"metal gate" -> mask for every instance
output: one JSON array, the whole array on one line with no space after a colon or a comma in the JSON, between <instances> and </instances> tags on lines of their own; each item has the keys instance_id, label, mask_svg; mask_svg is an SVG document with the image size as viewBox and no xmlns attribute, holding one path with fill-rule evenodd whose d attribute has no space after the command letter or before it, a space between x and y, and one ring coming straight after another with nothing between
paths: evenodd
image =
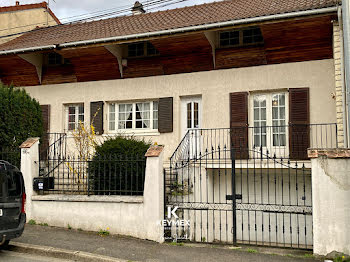
<instances>
[{"instance_id":1,"label":"metal gate","mask_svg":"<svg viewBox=\"0 0 350 262\"><path fill-rule=\"evenodd\" d=\"M195 130L187 134L172 157L170 163L170 168L165 170L165 205L177 209L178 220L190 221L190 223L175 223L165 229L165 235L167 239L214 243L243 244L306 249L312 249L312 215L311 172L308 161L301 162L293 161L281 156L277 158L278 152L271 153L262 147L247 149L232 147L229 133L224 135L224 131L206 132L202 130Z\"/></svg>"}]
</instances>

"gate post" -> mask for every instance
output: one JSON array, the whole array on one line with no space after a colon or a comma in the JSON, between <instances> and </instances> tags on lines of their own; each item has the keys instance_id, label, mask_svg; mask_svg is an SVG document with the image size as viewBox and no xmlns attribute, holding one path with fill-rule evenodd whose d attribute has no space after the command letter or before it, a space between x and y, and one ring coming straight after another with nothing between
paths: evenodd
<instances>
[{"instance_id":1,"label":"gate post","mask_svg":"<svg viewBox=\"0 0 350 262\"><path fill-rule=\"evenodd\" d=\"M236 245L237 243L237 232L236 205L236 187L235 183L236 178L235 159L235 150L233 144L231 147L231 169L232 195L232 199L233 217L233 244Z\"/></svg>"},{"instance_id":2,"label":"gate post","mask_svg":"<svg viewBox=\"0 0 350 262\"><path fill-rule=\"evenodd\" d=\"M318 255L327 255L334 251L350 255L350 224L349 226L350 217L350 149L309 149L308 155L311 159L312 173L313 216L314 248L314 253Z\"/></svg>"},{"instance_id":3,"label":"gate post","mask_svg":"<svg viewBox=\"0 0 350 262\"><path fill-rule=\"evenodd\" d=\"M39 138L29 138L20 146L21 150L21 170L23 177L25 185L26 197L26 203L25 205L27 220L30 220L32 217L32 209L31 211L32 203L32 196L36 194L33 188L33 178L39 175Z\"/></svg>"}]
</instances>

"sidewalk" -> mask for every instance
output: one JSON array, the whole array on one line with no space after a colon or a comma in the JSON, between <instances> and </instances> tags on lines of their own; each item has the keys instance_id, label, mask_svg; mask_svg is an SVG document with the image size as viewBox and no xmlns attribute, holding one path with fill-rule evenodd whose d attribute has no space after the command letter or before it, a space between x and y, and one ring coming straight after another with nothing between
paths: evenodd
<instances>
[{"instance_id":1,"label":"sidewalk","mask_svg":"<svg viewBox=\"0 0 350 262\"><path fill-rule=\"evenodd\" d=\"M25 231L21 237L13 241L16 242L41 246L47 246L60 249L64 249L68 251L81 251L120 259L128 261L147 261L151 262L162 261L180 262L195 261L207 261L260 262L291 261L289 262L304 261L317 261L311 258L307 259L304 255L311 252L275 249L260 249L253 247L245 247L241 249L233 249L229 247L225 247L212 245L182 245L160 244L149 241L136 239L122 236L108 236L102 237L94 232L85 232L45 226L31 225L26 225ZM272 254L263 254L267 252ZM285 255L276 255L282 253ZM301 257L294 257L298 255Z\"/></svg>"}]
</instances>

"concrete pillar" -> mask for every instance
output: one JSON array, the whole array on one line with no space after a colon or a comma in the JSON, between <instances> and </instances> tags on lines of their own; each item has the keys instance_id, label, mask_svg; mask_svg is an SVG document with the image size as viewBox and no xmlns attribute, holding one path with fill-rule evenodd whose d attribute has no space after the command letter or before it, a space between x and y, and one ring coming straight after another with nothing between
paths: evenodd
<instances>
[{"instance_id":1,"label":"concrete pillar","mask_svg":"<svg viewBox=\"0 0 350 262\"><path fill-rule=\"evenodd\" d=\"M144 211L143 221L139 221L144 224L145 234L147 239L159 242L161 243L164 242L164 235L162 226L160 225L160 221L164 219L164 185L163 162L164 154L163 150L163 146L153 146L148 149L146 155L147 159L146 166L145 178L144 195Z\"/></svg>"},{"instance_id":2,"label":"concrete pillar","mask_svg":"<svg viewBox=\"0 0 350 262\"><path fill-rule=\"evenodd\" d=\"M32 196L37 194L33 189L33 178L39 175L39 138L29 138L20 146L21 150L21 171L23 175L25 185L26 193L27 198L25 208L28 222L32 218Z\"/></svg>"},{"instance_id":3,"label":"concrete pillar","mask_svg":"<svg viewBox=\"0 0 350 262\"><path fill-rule=\"evenodd\" d=\"M318 255L326 255L334 251L350 255L350 149L309 149L309 157L311 158L312 172L313 215L314 253Z\"/></svg>"}]
</instances>

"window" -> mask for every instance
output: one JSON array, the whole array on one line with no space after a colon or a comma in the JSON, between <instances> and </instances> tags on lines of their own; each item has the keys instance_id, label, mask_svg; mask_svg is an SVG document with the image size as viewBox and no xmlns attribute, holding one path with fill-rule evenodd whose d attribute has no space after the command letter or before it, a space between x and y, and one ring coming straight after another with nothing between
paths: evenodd
<instances>
[{"instance_id":1,"label":"window","mask_svg":"<svg viewBox=\"0 0 350 262\"><path fill-rule=\"evenodd\" d=\"M128 45L128 57L135 57L150 56L159 54L159 51L149 42L140 42L138 43L133 43Z\"/></svg>"},{"instance_id":2,"label":"window","mask_svg":"<svg viewBox=\"0 0 350 262\"><path fill-rule=\"evenodd\" d=\"M187 104L187 127L188 129L199 128L199 103L197 102L190 102L188 103Z\"/></svg>"},{"instance_id":3,"label":"window","mask_svg":"<svg viewBox=\"0 0 350 262\"><path fill-rule=\"evenodd\" d=\"M134 129L138 130L149 129L158 129L158 101L148 101L146 102L141 102L129 103L117 104L113 103L109 104L109 131L123 130Z\"/></svg>"},{"instance_id":4,"label":"window","mask_svg":"<svg viewBox=\"0 0 350 262\"><path fill-rule=\"evenodd\" d=\"M47 54L47 62L49 66L54 66L66 64L70 64L70 62L69 60L64 58L59 54L55 52L52 52Z\"/></svg>"},{"instance_id":5,"label":"window","mask_svg":"<svg viewBox=\"0 0 350 262\"><path fill-rule=\"evenodd\" d=\"M253 28L239 29L231 31L224 32L220 32L220 47L241 46L247 45L251 45L263 43L263 37L260 28L256 27Z\"/></svg>"},{"instance_id":6,"label":"window","mask_svg":"<svg viewBox=\"0 0 350 262\"><path fill-rule=\"evenodd\" d=\"M253 135L254 147L285 147L287 144L287 129L286 125L287 121L286 110L286 99L287 93L276 93L272 94L253 95L253 123L254 131Z\"/></svg>"},{"instance_id":7,"label":"window","mask_svg":"<svg viewBox=\"0 0 350 262\"><path fill-rule=\"evenodd\" d=\"M72 131L78 128L79 124L80 123L84 123L84 104L77 104L75 105L69 105L67 106L68 112L68 118L67 116L68 122L68 130L71 131Z\"/></svg>"}]
</instances>

